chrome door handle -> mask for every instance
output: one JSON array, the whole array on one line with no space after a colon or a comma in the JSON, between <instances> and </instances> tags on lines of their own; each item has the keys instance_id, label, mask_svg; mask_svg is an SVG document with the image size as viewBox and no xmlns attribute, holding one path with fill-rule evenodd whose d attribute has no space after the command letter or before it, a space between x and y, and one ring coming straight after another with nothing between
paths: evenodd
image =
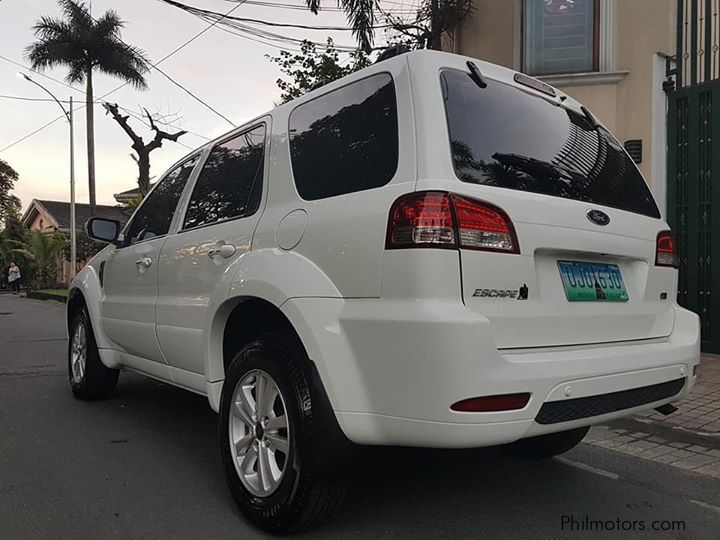
<instances>
[{"instance_id":1,"label":"chrome door handle","mask_svg":"<svg viewBox=\"0 0 720 540\"><path fill-rule=\"evenodd\" d=\"M208 256L213 259L216 257L228 258L234 255L236 251L235 245L227 244L219 244L212 248L208 252Z\"/></svg>"},{"instance_id":2,"label":"chrome door handle","mask_svg":"<svg viewBox=\"0 0 720 540\"><path fill-rule=\"evenodd\" d=\"M148 257L143 257L145 258L138 259L135 264L138 269L146 269L148 268L152 265L153 261L152 259Z\"/></svg>"}]
</instances>

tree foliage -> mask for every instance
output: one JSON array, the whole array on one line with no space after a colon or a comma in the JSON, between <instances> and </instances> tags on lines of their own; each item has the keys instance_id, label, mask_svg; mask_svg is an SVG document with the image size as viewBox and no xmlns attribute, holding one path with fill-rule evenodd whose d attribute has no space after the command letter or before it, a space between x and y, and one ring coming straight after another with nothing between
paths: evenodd
<instances>
[{"instance_id":1,"label":"tree foliage","mask_svg":"<svg viewBox=\"0 0 720 540\"><path fill-rule=\"evenodd\" d=\"M12 254L22 255L27 259L34 261L36 268L35 285L39 288L46 288L54 286L57 281L57 274L59 257L66 246L67 242L66 236L59 232L49 233L44 233L38 230L32 230L25 242L18 244L18 247L12 249Z\"/></svg>"},{"instance_id":2,"label":"tree foliage","mask_svg":"<svg viewBox=\"0 0 720 540\"><path fill-rule=\"evenodd\" d=\"M328 38L325 48L320 50L314 43L307 41L302 42L300 53L292 53L284 50L276 57L267 56L272 62L276 63L289 80L278 78L276 83L281 92L281 103L285 103L306 93L315 87L338 79L370 65L370 58L361 49L351 54L350 62L345 65L341 65L340 54L336 48L332 39Z\"/></svg>"},{"instance_id":3,"label":"tree foliage","mask_svg":"<svg viewBox=\"0 0 720 540\"><path fill-rule=\"evenodd\" d=\"M463 24L465 18L474 11L473 0L422 0L416 12L409 16L403 13L399 15L389 11L383 13L386 22L390 27L390 43L401 43L414 49L423 48L441 50L443 37L452 39L454 31Z\"/></svg>"},{"instance_id":4,"label":"tree foliage","mask_svg":"<svg viewBox=\"0 0 720 540\"><path fill-rule=\"evenodd\" d=\"M18 197L10 193L13 189L15 183L19 177L17 172L6 162L0 159L0 223L3 223L9 215L20 212L21 207L21 203Z\"/></svg>"},{"instance_id":5,"label":"tree foliage","mask_svg":"<svg viewBox=\"0 0 720 540\"><path fill-rule=\"evenodd\" d=\"M91 14L88 6L79 0L58 0L64 18L41 17L33 27L37 41L26 47L26 55L33 69L43 70L60 66L68 69L66 80L70 83L86 83L86 118L88 161L88 176L91 210L95 209L94 126L93 105L94 101L92 79L93 70L118 78L138 89L145 89L147 85L144 75L151 67L143 51L124 42L120 36L125 23L114 10L109 10L96 19Z\"/></svg>"}]
</instances>

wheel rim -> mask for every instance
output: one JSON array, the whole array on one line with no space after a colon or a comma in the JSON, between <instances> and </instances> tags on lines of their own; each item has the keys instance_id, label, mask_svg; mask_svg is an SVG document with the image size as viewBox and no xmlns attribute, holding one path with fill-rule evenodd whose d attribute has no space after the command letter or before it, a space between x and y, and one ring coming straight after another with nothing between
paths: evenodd
<instances>
[{"instance_id":1,"label":"wheel rim","mask_svg":"<svg viewBox=\"0 0 720 540\"><path fill-rule=\"evenodd\" d=\"M82 381L85 373L87 353L87 334L85 328L84 323L80 322L76 327L71 343L71 350L70 354L72 378L75 383L80 384Z\"/></svg>"},{"instance_id":2,"label":"wheel rim","mask_svg":"<svg viewBox=\"0 0 720 540\"><path fill-rule=\"evenodd\" d=\"M230 450L237 473L244 487L254 495L261 497L267 497L276 491L282 480L289 463L290 430L284 398L277 384L269 374L261 370L251 370L239 381L233 392L229 422Z\"/></svg>"}]
</instances>

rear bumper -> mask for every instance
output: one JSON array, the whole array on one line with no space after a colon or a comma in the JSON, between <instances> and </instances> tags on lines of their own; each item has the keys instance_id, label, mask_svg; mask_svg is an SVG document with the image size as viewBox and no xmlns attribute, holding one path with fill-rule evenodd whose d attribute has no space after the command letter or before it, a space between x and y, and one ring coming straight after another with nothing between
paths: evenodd
<instances>
[{"instance_id":1,"label":"rear bumper","mask_svg":"<svg viewBox=\"0 0 720 540\"><path fill-rule=\"evenodd\" d=\"M526 437L570 429L626 416L680 399L690 391L694 383L693 368L699 361L699 326L697 316L676 306L673 333L662 339L597 345L497 351L489 321L457 304L441 302L358 300L304 298L287 301L282 307L301 335L310 356L316 363L341 428L349 439L360 444L400 445L445 448L479 447L506 443ZM544 403L557 402L556 409L574 400L666 383L680 379L685 381L674 395L648 393L644 399L620 402L621 408L588 409L590 416L544 423L536 420ZM469 397L531 392L531 399L523 410L486 413L463 413L450 410L451 404Z\"/></svg>"}]
</instances>

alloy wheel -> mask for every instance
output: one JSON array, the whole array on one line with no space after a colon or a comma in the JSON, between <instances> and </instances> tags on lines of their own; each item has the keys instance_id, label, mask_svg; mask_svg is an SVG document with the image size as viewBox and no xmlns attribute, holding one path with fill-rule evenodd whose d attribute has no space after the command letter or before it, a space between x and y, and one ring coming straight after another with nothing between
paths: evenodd
<instances>
[{"instance_id":1,"label":"alloy wheel","mask_svg":"<svg viewBox=\"0 0 720 540\"><path fill-rule=\"evenodd\" d=\"M281 482L289 463L290 440L289 436L290 428L284 398L275 380L265 371L254 369L245 374L237 384L233 393L229 421L229 439L231 453L236 470L244 487L254 495L266 498L276 491Z\"/></svg>"},{"instance_id":2,"label":"alloy wheel","mask_svg":"<svg viewBox=\"0 0 720 540\"><path fill-rule=\"evenodd\" d=\"M87 334L84 323L79 322L76 327L73 335L70 352L71 369L73 382L77 384L81 384L85 373L87 356Z\"/></svg>"}]
</instances>

